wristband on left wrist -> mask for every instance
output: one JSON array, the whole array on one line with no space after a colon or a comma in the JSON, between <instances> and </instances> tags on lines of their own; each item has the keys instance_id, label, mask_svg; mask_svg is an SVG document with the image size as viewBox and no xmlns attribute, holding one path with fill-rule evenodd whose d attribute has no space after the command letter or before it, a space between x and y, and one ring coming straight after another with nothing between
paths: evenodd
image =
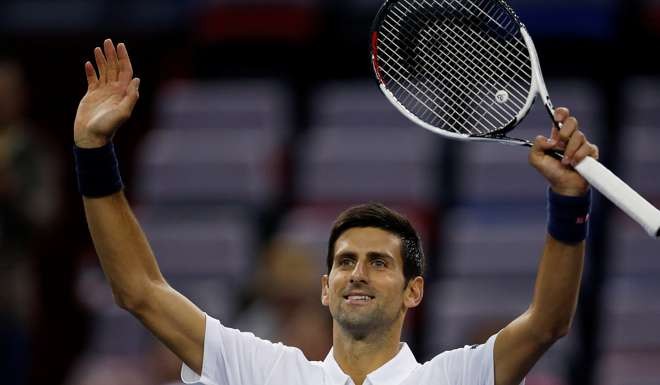
<instances>
[{"instance_id":1,"label":"wristband on left wrist","mask_svg":"<svg viewBox=\"0 0 660 385\"><path fill-rule=\"evenodd\" d=\"M591 199L591 192L589 189L586 194L578 197L574 196L567 196L558 194L549 187L547 195L548 227L548 232L554 239L567 244L577 244L585 240L588 235L588 225L590 213Z\"/></svg>"}]
</instances>

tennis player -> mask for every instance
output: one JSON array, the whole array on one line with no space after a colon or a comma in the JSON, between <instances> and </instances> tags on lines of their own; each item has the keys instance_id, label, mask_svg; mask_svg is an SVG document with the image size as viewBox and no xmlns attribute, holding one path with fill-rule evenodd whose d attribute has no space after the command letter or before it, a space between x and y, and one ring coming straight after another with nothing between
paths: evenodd
<instances>
[{"instance_id":1,"label":"tennis player","mask_svg":"<svg viewBox=\"0 0 660 385\"><path fill-rule=\"evenodd\" d=\"M139 79L134 78L126 46L107 40L94 53L96 66L85 62L88 89L79 106L74 127L76 169L89 227L97 253L118 305L133 314L183 361L182 378L186 383L237 385L396 385L400 384L473 385L517 385L547 349L568 332L575 310L582 270L590 200L589 185L570 166L587 156L598 157L598 149L588 141L567 109L557 109L556 119L563 124L561 130L553 129L550 139L538 136L528 160L548 181L548 233L543 250L532 301L527 311L481 345L470 346L442 353L424 364L419 364L406 344L400 341L406 311L421 304L424 291L423 269L424 260L418 235L406 219L381 205L373 204L354 207L341 214L333 226L328 247L328 274L321 277L322 303L328 307L333 319L333 347L323 362L309 362L298 349L262 340L251 334L228 328L201 310L169 285L162 275L148 243L125 198L111 139L120 125L129 118L138 99ZM544 153L552 149L563 149L565 157L562 163Z\"/></svg>"}]
</instances>

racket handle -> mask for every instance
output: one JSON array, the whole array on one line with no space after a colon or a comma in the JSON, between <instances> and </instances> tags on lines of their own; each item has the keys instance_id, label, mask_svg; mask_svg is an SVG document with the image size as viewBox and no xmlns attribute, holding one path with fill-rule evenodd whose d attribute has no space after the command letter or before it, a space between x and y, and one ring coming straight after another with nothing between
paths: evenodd
<instances>
[{"instance_id":1,"label":"racket handle","mask_svg":"<svg viewBox=\"0 0 660 385\"><path fill-rule=\"evenodd\" d=\"M608 169L592 157L587 157L574 168L594 187L638 223L653 237L660 237L660 211L651 204Z\"/></svg>"}]
</instances>

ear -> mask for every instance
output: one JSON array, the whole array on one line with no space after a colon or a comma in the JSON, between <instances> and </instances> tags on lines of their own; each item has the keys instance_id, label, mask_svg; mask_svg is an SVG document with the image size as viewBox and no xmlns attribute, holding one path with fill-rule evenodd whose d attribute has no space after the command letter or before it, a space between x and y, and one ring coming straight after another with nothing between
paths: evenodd
<instances>
[{"instance_id":1,"label":"ear","mask_svg":"<svg viewBox=\"0 0 660 385\"><path fill-rule=\"evenodd\" d=\"M327 306L329 305L328 292L328 284L329 280L327 274L321 276L321 287L322 291L321 300L322 305Z\"/></svg>"},{"instance_id":2,"label":"ear","mask_svg":"<svg viewBox=\"0 0 660 385\"><path fill-rule=\"evenodd\" d=\"M424 280L422 276L418 276L410 280L404 293L404 304L406 308L413 308L418 306L421 302L423 297L424 289Z\"/></svg>"}]
</instances>

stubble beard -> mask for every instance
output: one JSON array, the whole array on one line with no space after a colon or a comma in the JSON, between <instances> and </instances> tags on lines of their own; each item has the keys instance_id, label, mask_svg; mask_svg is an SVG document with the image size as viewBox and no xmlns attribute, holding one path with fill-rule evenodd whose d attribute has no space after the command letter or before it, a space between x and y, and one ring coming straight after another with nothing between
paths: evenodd
<instances>
[{"instance_id":1,"label":"stubble beard","mask_svg":"<svg viewBox=\"0 0 660 385\"><path fill-rule=\"evenodd\" d=\"M372 311L364 311L367 309L361 309L357 311L352 311L343 307L339 304L332 313L333 320L347 333L355 340L359 341L367 339L370 335L380 335L384 331L389 329L396 321L398 314L388 314L381 304L377 304Z\"/></svg>"}]
</instances>

